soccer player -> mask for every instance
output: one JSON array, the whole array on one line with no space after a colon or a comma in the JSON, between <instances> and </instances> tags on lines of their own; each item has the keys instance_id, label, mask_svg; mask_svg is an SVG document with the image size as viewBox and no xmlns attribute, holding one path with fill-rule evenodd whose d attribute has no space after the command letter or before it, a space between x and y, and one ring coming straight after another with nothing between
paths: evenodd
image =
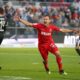
<instances>
[{"instance_id":1,"label":"soccer player","mask_svg":"<svg viewBox=\"0 0 80 80\"><path fill-rule=\"evenodd\" d=\"M4 37L4 35L6 28L6 24L7 26L6 20L4 14L5 16L4 12L5 13L3 8L1 6L0 9L0 46ZM2 69L1 65L0 68L1 69Z\"/></svg>"},{"instance_id":2,"label":"soccer player","mask_svg":"<svg viewBox=\"0 0 80 80\"><path fill-rule=\"evenodd\" d=\"M80 34L79 32L79 37L76 41L76 44L75 49L79 56L80 56Z\"/></svg>"},{"instance_id":3,"label":"soccer player","mask_svg":"<svg viewBox=\"0 0 80 80\"><path fill-rule=\"evenodd\" d=\"M4 37L5 29L6 31L6 22L4 9L0 7L0 44L1 44Z\"/></svg>"},{"instance_id":4,"label":"soccer player","mask_svg":"<svg viewBox=\"0 0 80 80\"><path fill-rule=\"evenodd\" d=\"M52 37L52 32L56 31L67 32L73 32L73 30L65 29L61 29L56 26L55 25L51 23L51 17L48 15L44 15L43 18L43 23L32 23L28 21L22 19L18 16L15 16L14 19L16 21L18 21L26 25L37 29L38 33L38 48L41 55L43 59L43 63L46 71L49 75L51 73L48 66L48 56L49 52L50 52L55 55L57 64L58 64L59 72L61 74L67 75L66 71L65 73L64 71L62 62L62 58L59 51L58 47L56 46Z\"/></svg>"}]
</instances>

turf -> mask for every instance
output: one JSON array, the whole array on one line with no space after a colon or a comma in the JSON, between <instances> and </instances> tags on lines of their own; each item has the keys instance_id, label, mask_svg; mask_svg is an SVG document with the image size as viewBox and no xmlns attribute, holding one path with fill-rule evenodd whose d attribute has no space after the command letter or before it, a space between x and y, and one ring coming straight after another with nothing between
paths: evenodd
<instances>
[{"instance_id":1,"label":"turf","mask_svg":"<svg viewBox=\"0 0 80 80\"><path fill-rule=\"evenodd\" d=\"M66 76L60 75L58 72L58 68L56 63L55 56L54 56L51 54L49 54L49 65L51 72L51 73L49 76L45 71L42 63L42 59L37 49L35 48L30 48L32 49L26 48L0 48L0 65L2 68L0 71L0 80L80 80L80 56L78 56L73 48L60 48L60 50L63 60L64 67L65 71L69 74Z\"/></svg>"}]
</instances>

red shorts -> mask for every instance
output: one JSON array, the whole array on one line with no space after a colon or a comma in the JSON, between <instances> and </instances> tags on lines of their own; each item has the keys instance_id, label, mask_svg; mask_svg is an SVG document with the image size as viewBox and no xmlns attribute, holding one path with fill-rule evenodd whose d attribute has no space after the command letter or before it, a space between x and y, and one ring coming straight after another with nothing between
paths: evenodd
<instances>
[{"instance_id":1,"label":"red shorts","mask_svg":"<svg viewBox=\"0 0 80 80\"><path fill-rule=\"evenodd\" d=\"M44 60L47 60L48 56L49 51L50 52L55 55L56 54L56 50L57 52L58 50L57 46L53 43L52 43L48 45L40 45L38 46L40 53Z\"/></svg>"}]
</instances>

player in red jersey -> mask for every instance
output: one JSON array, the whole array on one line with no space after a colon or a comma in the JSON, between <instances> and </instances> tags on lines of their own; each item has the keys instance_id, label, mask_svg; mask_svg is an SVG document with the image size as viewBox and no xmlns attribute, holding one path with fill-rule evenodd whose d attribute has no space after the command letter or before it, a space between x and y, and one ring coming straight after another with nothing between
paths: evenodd
<instances>
[{"instance_id":1,"label":"player in red jersey","mask_svg":"<svg viewBox=\"0 0 80 80\"><path fill-rule=\"evenodd\" d=\"M73 32L73 30L65 29L61 29L51 23L51 19L49 15L45 15L44 17L43 15L43 23L32 23L22 19L18 16L15 16L14 19L16 21L18 21L26 25L37 29L38 31L38 40L39 44L38 42L38 48L41 55L43 59L43 63L46 71L49 75L50 73L48 65L48 56L49 52L50 52L55 55L59 70L59 73L62 74L67 75L66 71L65 73L63 69L62 59L59 51L57 47L54 42L53 38L52 37L52 32L56 31L67 32Z\"/></svg>"}]
</instances>

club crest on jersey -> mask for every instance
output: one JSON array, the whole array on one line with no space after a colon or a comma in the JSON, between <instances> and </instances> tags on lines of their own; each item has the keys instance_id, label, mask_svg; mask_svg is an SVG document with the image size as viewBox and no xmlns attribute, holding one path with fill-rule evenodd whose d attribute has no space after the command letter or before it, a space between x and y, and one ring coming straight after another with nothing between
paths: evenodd
<instances>
[{"instance_id":1,"label":"club crest on jersey","mask_svg":"<svg viewBox=\"0 0 80 80\"><path fill-rule=\"evenodd\" d=\"M52 32L52 29L48 30L51 32Z\"/></svg>"},{"instance_id":2,"label":"club crest on jersey","mask_svg":"<svg viewBox=\"0 0 80 80\"><path fill-rule=\"evenodd\" d=\"M41 34L45 36L50 36L52 34L49 32L43 32L42 30Z\"/></svg>"}]
</instances>

